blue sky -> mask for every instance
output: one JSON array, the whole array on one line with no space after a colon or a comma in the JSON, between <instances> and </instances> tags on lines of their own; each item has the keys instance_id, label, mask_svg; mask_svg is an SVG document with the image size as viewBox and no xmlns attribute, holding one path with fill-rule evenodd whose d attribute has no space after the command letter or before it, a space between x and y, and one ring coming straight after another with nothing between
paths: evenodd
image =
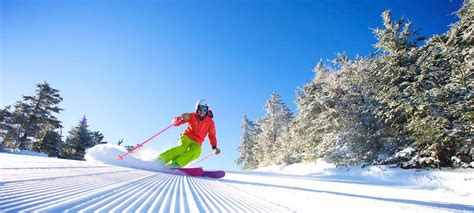
<instances>
[{"instance_id":1,"label":"blue sky","mask_svg":"<svg viewBox=\"0 0 474 213\"><path fill-rule=\"evenodd\" d=\"M237 148L240 143L240 127L243 114L248 114L249 118L255 120L264 115L263 105L273 91L279 93L291 109L295 111L295 89L311 81L314 76L312 69L320 59L333 59L338 52L346 52L352 59L358 54L364 56L374 51L375 38L371 30L382 26L380 15L385 9L391 9L394 20L404 16L425 36L444 33L457 18L453 13L460 8L462 0L434 0L412 1L403 0L365 1L186 1L117 1L93 0L67 1L3 0L0 4L1 11L0 42L0 107L14 104L23 95L33 95L37 83L46 81L54 88L59 89L64 100L60 105L64 110L58 117L63 123L64 136L86 114L91 129L101 131L111 144L123 138L128 146L138 144L168 125L173 117L182 113L193 111L195 101L203 97L209 101L215 115L218 143L223 153L206 161L200 165L211 169L239 170L234 161L238 156ZM180 133L184 130L183 126L169 130L145 146L161 152L175 145ZM208 140L203 143L203 156L211 151Z\"/></svg>"}]
</instances>

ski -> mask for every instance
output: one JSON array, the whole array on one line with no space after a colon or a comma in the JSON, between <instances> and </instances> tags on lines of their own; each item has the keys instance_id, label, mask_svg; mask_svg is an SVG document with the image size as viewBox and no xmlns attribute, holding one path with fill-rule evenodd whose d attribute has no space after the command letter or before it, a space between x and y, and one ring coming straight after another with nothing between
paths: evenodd
<instances>
[{"instance_id":1,"label":"ski","mask_svg":"<svg viewBox=\"0 0 474 213\"><path fill-rule=\"evenodd\" d=\"M204 177L217 178L215 179L221 178L225 176L225 172L220 170L212 171L205 171L201 168L199 167L195 167L197 168L170 168L168 169L180 171L183 175L197 177L201 176Z\"/></svg>"},{"instance_id":2,"label":"ski","mask_svg":"<svg viewBox=\"0 0 474 213\"><path fill-rule=\"evenodd\" d=\"M221 170L217 171L204 171L202 176L206 177L215 178L221 178L225 176L225 172L224 171L220 171Z\"/></svg>"},{"instance_id":3,"label":"ski","mask_svg":"<svg viewBox=\"0 0 474 213\"><path fill-rule=\"evenodd\" d=\"M205 173L204 172L202 168L171 168L169 169L176 170L177 170L181 172L185 175L190 176L201 176Z\"/></svg>"}]
</instances>

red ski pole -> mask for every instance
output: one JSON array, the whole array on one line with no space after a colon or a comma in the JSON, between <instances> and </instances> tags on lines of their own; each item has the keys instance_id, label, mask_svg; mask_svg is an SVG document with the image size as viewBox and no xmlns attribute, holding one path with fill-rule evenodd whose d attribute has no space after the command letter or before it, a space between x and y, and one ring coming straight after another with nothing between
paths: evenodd
<instances>
[{"instance_id":1,"label":"red ski pole","mask_svg":"<svg viewBox=\"0 0 474 213\"><path fill-rule=\"evenodd\" d=\"M125 156L134 151L140 147L144 146L143 145L159 135L173 126L180 121L182 120L180 119L177 120L167 127L151 137L143 142L144 143L139 144L131 149L131 150L124 154L117 157L117 160L123 160Z\"/></svg>"}]
</instances>

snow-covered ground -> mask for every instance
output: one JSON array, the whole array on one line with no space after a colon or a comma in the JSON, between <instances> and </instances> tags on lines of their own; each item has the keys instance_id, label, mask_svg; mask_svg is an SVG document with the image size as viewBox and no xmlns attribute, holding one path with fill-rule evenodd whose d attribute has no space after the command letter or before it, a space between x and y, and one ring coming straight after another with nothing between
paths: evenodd
<instances>
[{"instance_id":1,"label":"snow-covered ground","mask_svg":"<svg viewBox=\"0 0 474 213\"><path fill-rule=\"evenodd\" d=\"M226 178L218 179L185 176L170 173L156 163L141 160L132 156L127 157L125 161L115 161L116 156L122 153L123 149L109 145L101 145L87 151L87 162L7 153L0 153L0 212L36 211L57 212L55 211L84 212L100 211L133 212L283 212L291 211L302 212L360 212L474 212L474 170L406 170L383 167L353 168L336 169L333 165L322 161L312 164L299 164L288 166L276 166L264 168L249 172L227 172Z\"/></svg>"}]
</instances>

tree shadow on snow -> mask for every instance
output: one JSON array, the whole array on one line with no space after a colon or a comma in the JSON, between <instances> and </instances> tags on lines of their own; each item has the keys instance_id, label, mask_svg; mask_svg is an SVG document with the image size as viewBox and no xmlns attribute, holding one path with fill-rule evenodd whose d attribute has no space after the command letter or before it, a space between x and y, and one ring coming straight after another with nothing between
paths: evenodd
<instances>
[{"instance_id":1,"label":"tree shadow on snow","mask_svg":"<svg viewBox=\"0 0 474 213\"><path fill-rule=\"evenodd\" d=\"M347 176L335 175L321 174L315 173L308 175L298 175L286 174L270 172L264 172L246 171L244 172L226 172L229 174L237 174L252 175L270 177L287 178L308 180L315 181L321 181L342 183L353 184L373 185L384 186L391 186L395 187L397 186L403 188L410 188L405 184L398 183L396 182L392 182L380 180L374 181L374 178L370 177L364 177L353 175L345 175Z\"/></svg>"},{"instance_id":2,"label":"tree shadow on snow","mask_svg":"<svg viewBox=\"0 0 474 213\"><path fill-rule=\"evenodd\" d=\"M351 197L356 198L369 199L377 201L393 202L398 203L418 205L423 206L453 210L474 211L474 205L465 205L463 204L449 203L431 202L414 200L393 198L385 198L372 196L355 194L338 192L322 190L310 189L299 187L295 187L278 185L272 184L262 183L258 183L242 181L235 180L221 179L220 181L227 183L233 184L256 185L254 186L272 187L292 190L296 190L315 193L324 193L341 196Z\"/></svg>"}]
</instances>

